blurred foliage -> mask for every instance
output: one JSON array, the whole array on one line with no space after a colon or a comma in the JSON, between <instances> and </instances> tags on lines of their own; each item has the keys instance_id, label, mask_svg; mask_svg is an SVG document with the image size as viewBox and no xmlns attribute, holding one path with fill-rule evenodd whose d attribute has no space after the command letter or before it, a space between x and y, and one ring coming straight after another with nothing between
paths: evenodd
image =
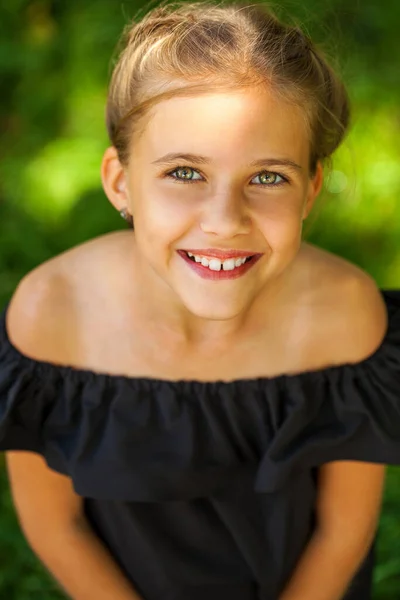
<instances>
[{"instance_id":1,"label":"blurred foliage","mask_svg":"<svg viewBox=\"0 0 400 600\"><path fill-rule=\"evenodd\" d=\"M107 84L116 43L124 25L141 5L130 2L117 3L110 0L2 0L0 7L0 228L0 303L2 307L24 274L48 258L88 239L125 226L103 193L100 183L100 164L102 153L108 143L104 123L104 112ZM319 202L305 227L305 237L310 241L344 257L368 271L382 288L398 288L400 279L400 82L398 30L400 7L398 0L356 0L351 3L346 0L281 0L276 12L294 16L340 66L353 103L353 125L350 135L336 155ZM8 600L55 599L64 597L57 585L30 549L21 532L12 504L1 455L0 460L0 597ZM390 466L379 529L378 556L374 579L374 600L399 600L400 590L400 471Z\"/></svg>"}]
</instances>

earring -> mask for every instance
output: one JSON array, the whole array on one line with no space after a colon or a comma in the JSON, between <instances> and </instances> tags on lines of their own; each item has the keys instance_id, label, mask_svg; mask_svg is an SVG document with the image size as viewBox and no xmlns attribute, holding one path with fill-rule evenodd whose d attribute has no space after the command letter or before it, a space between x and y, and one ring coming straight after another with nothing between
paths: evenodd
<instances>
[{"instance_id":1,"label":"earring","mask_svg":"<svg viewBox=\"0 0 400 600\"><path fill-rule=\"evenodd\" d=\"M132 227L133 225L133 218L127 210L128 209L124 208L120 210L120 214L122 218L128 222Z\"/></svg>"}]
</instances>

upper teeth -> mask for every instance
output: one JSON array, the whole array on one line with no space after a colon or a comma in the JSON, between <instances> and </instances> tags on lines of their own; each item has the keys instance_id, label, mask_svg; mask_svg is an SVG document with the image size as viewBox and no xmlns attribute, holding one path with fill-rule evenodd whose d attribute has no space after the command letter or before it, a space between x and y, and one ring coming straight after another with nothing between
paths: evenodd
<instances>
[{"instance_id":1,"label":"upper teeth","mask_svg":"<svg viewBox=\"0 0 400 600\"><path fill-rule=\"evenodd\" d=\"M221 270L221 264L223 270L232 270L236 267L242 266L248 257L236 258L232 258L222 261L216 258L207 259L206 257L195 255L187 251L187 255L194 258L196 262L201 262L202 265L209 268L211 270L217 271Z\"/></svg>"}]
</instances>

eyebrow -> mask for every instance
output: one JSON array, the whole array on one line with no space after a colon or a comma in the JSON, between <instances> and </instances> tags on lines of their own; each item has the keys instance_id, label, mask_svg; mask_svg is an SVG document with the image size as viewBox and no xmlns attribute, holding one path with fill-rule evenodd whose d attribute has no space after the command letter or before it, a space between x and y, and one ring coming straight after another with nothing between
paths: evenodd
<instances>
[{"instance_id":1,"label":"eyebrow","mask_svg":"<svg viewBox=\"0 0 400 600\"><path fill-rule=\"evenodd\" d=\"M211 158L199 155L188 153L169 153L154 161L150 164L169 164L174 162L179 159L182 160L197 164L209 164L213 161ZM245 166L250 167L275 166L286 166L298 171L303 172L303 167L290 159L282 158L261 158L263 159L258 159Z\"/></svg>"}]
</instances>

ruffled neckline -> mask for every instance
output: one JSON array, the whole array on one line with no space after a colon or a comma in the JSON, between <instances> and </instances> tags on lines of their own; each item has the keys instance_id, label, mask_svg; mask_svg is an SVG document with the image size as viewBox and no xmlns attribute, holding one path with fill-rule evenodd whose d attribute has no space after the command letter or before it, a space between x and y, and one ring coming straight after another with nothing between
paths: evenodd
<instances>
[{"instance_id":1,"label":"ruffled neckline","mask_svg":"<svg viewBox=\"0 0 400 600\"><path fill-rule=\"evenodd\" d=\"M200 391L212 388L225 388L253 384L258 388L272 383L277 385L307 379L312 379L330 376L340 372L356 371L367 369L372 365L376 365L387 358L387 353L392 345L392 336L394 335L397 348L399 343L399 331L397 326L393 326L395 317L400 317L400 290L390 289L379 289L387 307L388 323L387 328L381 343L370 355L359 361L352 363L346 362L320 368L307 370L295 373L284 373L273 376L265 376L227 380L204 381L193 379L177 379L173 380L147 376L131 376L123 374L115 374L37 359L28 356L23 353L12 343L7 331L6 316L10 301L7 302L0 315L0 362L5 356L18 362L19 366L31 372L35 372L47 378L56 378L67 379L78 384L93 383L97 382L102 385L108 386L121 383L135 388L144 386L148 389L152 387L177 386L187 389L194 388Z\"/></svg>"},{"instance_id":2,"label":"ruffled neckline","mask_svg":"<svg viewBox=\"0 0 400 600\"><path fill-rule=\"evenodd\" d=\"M124 501L162 502L224 494L243 476L256 493L275 493L301 473L307 478L309 469L334 460L355 460L385 464L400 464L400 290L381 290L387 307L388 323L384 338L373 353L357 363L345 363L298 373L225 381L173 380L111 374L33 359L21 353L8 338L5 323L6 308L0 316L0 450L28 450L43 455L49 467L70 477L78 494L84 497Z\"/></svg>"}]
</instances>

